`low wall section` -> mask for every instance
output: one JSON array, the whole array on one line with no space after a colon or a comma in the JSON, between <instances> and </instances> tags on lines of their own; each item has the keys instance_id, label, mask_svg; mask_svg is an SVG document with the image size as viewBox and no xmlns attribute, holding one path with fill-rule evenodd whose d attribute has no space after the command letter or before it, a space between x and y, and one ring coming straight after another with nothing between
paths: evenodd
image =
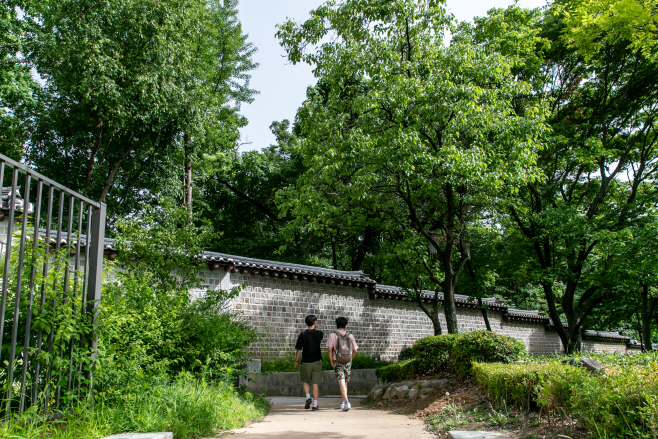
<instances>
[{"instance_id":1,"label":"low wall section","mask_svg":"<svg viewBox=\"0 0 658 439\"><path fill-rule=\"evenodd\" d=\"M247 385L247 389L254 394L264 394L268 396L304 396L303 388L301 384L299 372L281 372L268 375L251 375ZM375 369L361 369L352 371L349 383L349 395L366 395L380 382L375 375ZM320 395L339 395L340 391L333 371L323 371L324 383L319 385Z\"/></svg>"}]
</instances>

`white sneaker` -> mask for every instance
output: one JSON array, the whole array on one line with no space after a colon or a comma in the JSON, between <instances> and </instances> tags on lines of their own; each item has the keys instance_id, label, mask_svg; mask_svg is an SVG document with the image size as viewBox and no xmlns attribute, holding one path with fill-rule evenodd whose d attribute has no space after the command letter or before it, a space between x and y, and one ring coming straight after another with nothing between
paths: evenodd
<instances>
[{"instance_id":1,"label":"white sneaker","mask_svg":"<svg viewBox=\"0 0 658 439\"><path fill-rule=\"evenodd\" d=\"M342 411L349 411L351 408L351 403L350 405L349 401L345 401L344 405L343 403Z\"/></svg>"},{"instance_id":2,"label":"white sneaker","mask_svg":"<svg viewBox=\"0 0 658 439\"><path fill-rule=\"evenodd\" d=\"M339 404L339 407L342 411L344 404L344 403L342 400Z\"/></svg>"}]
</instances>

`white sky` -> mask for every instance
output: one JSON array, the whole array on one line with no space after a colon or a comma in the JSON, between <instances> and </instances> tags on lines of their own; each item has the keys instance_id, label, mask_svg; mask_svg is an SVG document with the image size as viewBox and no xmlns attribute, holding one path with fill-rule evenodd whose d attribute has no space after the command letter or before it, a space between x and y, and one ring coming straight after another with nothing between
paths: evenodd
<instances>
[{"instance_id":1,"label":"white sky","mask_svg":"<svg viewBox=\"0 0 658 439\"><path fill-rule=\"evenodd\" d=\"M289 64L284 56L284 52L274 35L276 31L275 26L289 17L299 22L306 19L310 10L322 4L324 0L241 0L239 7L243 31L249 35L249 40L259 49L254 58L260 65L258 69L252 72L251 88L260 91L252 104L243 104L242 111L250 123L241 130L242 142L252 142L240 147L240 151L260 149L276 142L269 129L269 125L275 120L294 119L296 111L305 98L306 88L316 82L309 65L299 63L295 65ZM488 10L494 7L505 7L513 3L513 0L447 0L447 9L462 21L466 20L471 21L474 16L484 16ZM544 6L547 0L519 0L519 6L528 8Z\"/></svg>"}]
</instances>

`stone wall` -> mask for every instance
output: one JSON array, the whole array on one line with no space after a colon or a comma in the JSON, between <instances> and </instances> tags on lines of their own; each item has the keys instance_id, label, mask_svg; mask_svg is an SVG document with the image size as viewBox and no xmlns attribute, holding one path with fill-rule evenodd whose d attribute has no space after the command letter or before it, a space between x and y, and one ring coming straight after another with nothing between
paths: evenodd
<instances>
[{"instance_id":1,"label":"stone wall","mask_svg":"<svg viewBox=\"0 0 658 439\"><path fill-rule=\"evenodd\" d=\"M282 279L256 275L226 272L221 270L205 271L208 287L226 289L243 284L244 289L231 305L232 309L241 312L258 331L258 340L250 347L255 358L266 358L283 356L294 351L294 345L297 335L305 328L304 317L309 314L315 314L318 318L319 329L330 331L335 328L335 317L344 316L349 320L348 330L354 334L361 352L369 354L379 354L384 360L394 360L402 348L410 346L418 339L433 334L432 324L425 314L414 304L399 300L371 299L367 288L322 284L299 280ZM506 321L500 311L488 310L492 331L511 336L523 342L531 354L548 354L562 351L560 339L555 332L547 329L543 323L522 321ZM457 307L459 330L465 332L486 329L480 309ZM583 352L614 352L627 353L626 345L623 341L587 340L583 343ZM444 334L447 330L444 317L440 316Z\"/></svg>"}]
</instances>

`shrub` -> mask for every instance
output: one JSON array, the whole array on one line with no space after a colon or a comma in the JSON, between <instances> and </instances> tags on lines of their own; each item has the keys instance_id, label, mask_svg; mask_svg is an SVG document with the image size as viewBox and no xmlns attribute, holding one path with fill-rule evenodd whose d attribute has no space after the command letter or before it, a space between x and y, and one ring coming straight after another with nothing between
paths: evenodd
<instances>
[{"instance_id":1,"label":"shrub","mask_svg":"<svg viewBox=\"0 0 658 439\"><path fill-rule=\"evenodd\" d=\"M492 399L514 405L526 410L542 405L550 409L570 403L572 384L583 379L587 374L584 369L575 367L559 362L553 362L544 364L534 363L514 365L497 363L492 364L472 363L472 373L477 383L485 388L487 392Z\"/></svg>"},{"instance_id":2,"label":"shrub","mask_svg":"<svg viewBox=\"0 0 658 439\"><path fill-rule=\"evenodd\" d=\"M426 337L418 340L412 347L412 357L416 359L418 363L418 369L424 374L434 374L445 370L450 367L450 359L453 346L459 335L443 335Z\"/></svg>"},{"instance_id":3,"label":"shrub","mask_svg":"<svg viewBox=\"0 0 658 439\"><path fill-rule=\"evenodd\" d=\"M590 374L585 369L574 367L554 360L543 364L533 363L518 365L488 364L474 363L473 373L477 382L485 388L491 397L526 409L535 406L542 408L545 412L560 416L565 415L575 418L579 425L591 431L605 432L606 437L615 438L638 437L636 438L653 437L658 427L658 364L652 363L647 366L618 367L609 369L602 374Z\"/></svg>"},{"instance_id":4,"label":"shrub","mask_svg":"<svg viewBox=\"0 0 658 439\"><path fill-rule=\"evenodd\" d=\"M465 374L469 372L472 361L483 362L509 362L525 354L525 345L511 337L501 335L488 331L475 331L459 334L432 336L419 339L412 347L412 357L418 361L418 371L423 374L433 374L444 371L452 367L459 373Z\"/></svg>"},{"instance_id":5,"label":"shrub","mask_svg":"<svg viewBox=\"0 0 658 439\"><path fill-rule=\"evenodd\" d=\"M273 358L262 362L261 368L261 372L265 374L281 372L294 372L300 370L294 368L294 363L295 355L291 352L284 357ZM373 361L371 356L367 354L357 353L352 362L352 369L375 369L389 365L392 362L384 361L377 362ZM327 352L322 352L322 364L323 370L332 370Z\"/></svg>"},{"instance_id":6,"label":"shrub","mask_svg":"<svg viewBox=\"0 0 658 439\"><path fill-rule=\"evenodd\" d=\"M402 361L412 359L413 357L413 351L412 347L406 347L402 349L398 355L398 361Z\"/></svg>"},{"instance_id":7,"label":"shrub","mask_svg":"<svg viewBox=\"0 0 658 439\"><path fill-rule=\"evenodd\" d=\"M383 381L397 381L412 378L418 375L418 359L412 359L388 365L377 369L376 372L376 376Z\"/></svg>"},{"instance_id":8,"label":"shrub","mask_svg":"<svg viewBox=\"0 0 658 439\"><path fill-rule=\"evenodd\" d=\"M101 315L99 319L99 366L96 378L96 390L101 393L116 392L120 395L126 385L139 385L165 373L173 376L182 371L200 370L203 366L215 378L230 380L238 365L244 361L247 347L255 338L255 333L237 312L228 311L228 303L239 294L239 287L228 291L205 289L198 264L192 262L212 235L204 228L191 224L186 208L164 206L158 210L148 210L142 215L121 220L117 225L118 235L115 244L119 251L117 265L111 279L103 284Z\"/></svg>"},{"instance_id":9,"label":"shrub","mask_svg":"<svg viewBox=\"0 0 658 439\"><path fill-rule=\"evenodd\" d=\"M525 353L525 345L512 337L500 335L489 331L474 331L458 335L452 347L451 354L455 369L458 373L465 374L470 372L472 362L478 362L491 363L498 362L507 363L516 359Z\"/></svg>"}]
</instances>

